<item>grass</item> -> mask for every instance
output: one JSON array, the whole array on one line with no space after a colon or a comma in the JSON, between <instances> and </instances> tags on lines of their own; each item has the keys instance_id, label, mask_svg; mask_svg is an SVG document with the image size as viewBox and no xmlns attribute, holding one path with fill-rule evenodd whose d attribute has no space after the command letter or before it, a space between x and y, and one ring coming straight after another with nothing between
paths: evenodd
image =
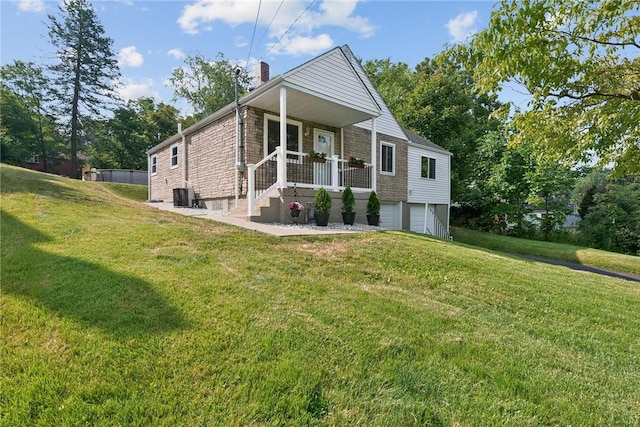
<instances>
[{"instance_id":1,"label":"grass","mask_svg":"<svg viewBox=\"0 0 640 427\"><path fill-rule=\"evenodd\" d=\"M640 287L629 282L506 257L490 251L401 232L279 239L209 221L155 210L94 183L79 182L2 165L2 248L0 424L8 426L43 425L367 425L638 425L640 421L640 317Z\"/></svg>"},{"instance_id":2,"label":"grass","mask_svg":"<svg viewBox=\"0 0 640 427\"><path fill-rule=\"evenodd\" d=\"M524 239L487 233L479 231L461 228L452 228L452 233L456 241L475 246L502 252L530 255L575 263L595 267L640 275L640 257L609 252L596 249L576 246L572 245Z\"/></svg>"}]
</instances>

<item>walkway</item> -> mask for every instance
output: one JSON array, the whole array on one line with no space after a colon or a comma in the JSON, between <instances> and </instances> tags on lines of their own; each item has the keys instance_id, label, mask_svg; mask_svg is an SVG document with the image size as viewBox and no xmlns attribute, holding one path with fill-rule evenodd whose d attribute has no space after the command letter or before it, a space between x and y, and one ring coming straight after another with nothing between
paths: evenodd
<instances>
[{"instance_id":1,"label":"walkway","mask_svg":"<svg viewBox=\"0 0 640 427\"><path fill-rule=\"evenodd\" d=\"M579 271L584 271L607 276L640 283L640 275L630 273L614 271L596 267L563 261L523 254L509 253L507 254L510 255L521 258L565 267Z\"/></svg>"},{"instance_id":2,"label":"walkway","mask_svg":"<svg viewBox=\"0 0 640 427\"><path fill-rule=\"evenodd\" d=\"M354 226L346 226L342 224L335 223L331 223L326 227L320 227L310 224L291 225L279 224L268 224L249 221L240 217L236 217L221 213L205 209L198 209L183 207L175 207L170 203L147 203L147 205L162 210L193 217L199 217L271 235L280 237L310 235L320 235L341 234L358 233L381 230L381 228L360 224L354 224Z\"/></svg>"}]
</instances>

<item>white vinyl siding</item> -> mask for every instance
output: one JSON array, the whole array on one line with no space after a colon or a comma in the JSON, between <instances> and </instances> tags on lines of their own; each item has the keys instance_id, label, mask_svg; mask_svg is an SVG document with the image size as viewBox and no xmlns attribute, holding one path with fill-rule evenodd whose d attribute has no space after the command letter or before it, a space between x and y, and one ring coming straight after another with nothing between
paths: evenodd
<instances>
[{"instance_id":1,"label":"white vinyl siding","mask_svg":"<svg viewBox=\"0 0 640 427\"><path fill-rule=\"evenodd\" d=\"M416 145L409 145L408 150L408 195L407 202L413 203L450 204L450 156L446 154L415 146ZM431 158L435 160L435 179L422 178L422 157Z\"/></svg>"},{"instance_id":2,"label":"white vinyl siding","mask_svg":"<svg viewBox=\"0 0 640 427\"><path fill-rule=\"evenodd\" d=\"M348 61L341 49L336 49L324 55L319 57L300 67L286 77L287 82L311 91L327 99L336 101L340 104L359 110L368 112L377 116L379 109L365 85Z\"/></svg>"},{"instance_id":3,"label":"white vinyl siding","mask_svg":"<svg viewBox=\"0 0 640 427\"><path fill-rule=\"evenodd\" d=\"M173 169L178 167L179 160L178 159L178 144L175 144L170 147L170 168Z\"/></svg>"},{"instance_id":4,"label":"white vinyl siding","mask_svg":"<svg viewBox=\"0 0 640 427\"><path fill-rule=\"evenodd\" d=\"M342 48L343 50L363 82L372 95L381 110L381 115L376 118L376 132L406 140L406 136L402 129L378 92L370 80L359 61L352 53L349 49ZM368 120L354 125L364 129L371 130L371 121Z\"/></svg>"}]
</instances>

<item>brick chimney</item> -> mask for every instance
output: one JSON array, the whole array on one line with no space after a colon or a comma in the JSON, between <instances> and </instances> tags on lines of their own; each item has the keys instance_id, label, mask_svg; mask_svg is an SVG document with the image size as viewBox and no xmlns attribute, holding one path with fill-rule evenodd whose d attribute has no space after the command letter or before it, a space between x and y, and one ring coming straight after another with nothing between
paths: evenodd
<instances>
[{"instance_id":1,"label":"brick chimney","mask_svg":"<svg viewBox=\"0 0 640 427\"><path fill-rule=\"evenodd\" d=\"M257 65L256 70L257 82L256 87L258 87L265 83L270 79L269 74L269 66L266 62L260 61Z\"/></svg>"}]
</instances>

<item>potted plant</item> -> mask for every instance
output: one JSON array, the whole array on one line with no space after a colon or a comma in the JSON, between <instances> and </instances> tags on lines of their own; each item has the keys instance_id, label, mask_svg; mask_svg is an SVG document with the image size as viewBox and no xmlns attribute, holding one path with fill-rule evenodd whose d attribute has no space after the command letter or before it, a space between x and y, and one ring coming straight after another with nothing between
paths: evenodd
<instances>
[{"instance_id":1,"label":"potted plant","mask_svg":"<svg viewBox=\"0 0 640 427\"><path fill-rule=\"evenodd\" d=\"M367 204L367 217L368 225L377 226L379 225L380 215L379 216L380 210L380 203L378 199L375 191L372 191L369 197Z\"/></svg>"},{"instance_id":2,"label":"potted plant","mask_svg":"<svg viewBox=\"0 0 640 427\"><path fill-rule=\"evenodd\" d=\"M357 168L364 168L364 163L365 163L364 159L358 158L359 157L350 156L349 160L348 162L349 166Z\"/></svg>"},{"instance_id":3,"label":"potted plant","mask_svg":"<svg viewBox=\"0 0 640 427\"><path fill-rule=\"evenodd\" d=\"M293 218L299 217L300 213L304 210L304 206L299 202L297 201L293 201L289 203L288 203L286 207L288 212L289 212L289 215Z\"/></svg>"},{"instance_id":4,"label":"potted plant","mask_svg":"<svg viewBox=\"0 0 640 427\"><path fill-rule=\"evenodd\" d=\"M327 191L322 186L316 193L314 200L315 208L315 212L314 216L315 220L317 226L327 226L329 218L332 202L331 198Z\"/></svg>"},{"instance_id":5,"label":"potted plant","mask_svg":"<svg viewBox=\"0 0 640 427\"><path fill-rule=\"evenodd\" d=\"M343 223L346 225L354 225L355 215L354 209L355 203L355 198L353 193L350 187L346 187L341 197L342 203L342 213Z\"/></svg>"},{"instance_id":6,"label":"potted plant","mask_svg":"<svg viewBox=\"0 0 640 427\"><path fill-rule=\"evenodd\" d=\"M309 152L309 159L311 162L324 163L326 162L326 153L321 153L313 150Z\"/></svg>"}]
</instances>

